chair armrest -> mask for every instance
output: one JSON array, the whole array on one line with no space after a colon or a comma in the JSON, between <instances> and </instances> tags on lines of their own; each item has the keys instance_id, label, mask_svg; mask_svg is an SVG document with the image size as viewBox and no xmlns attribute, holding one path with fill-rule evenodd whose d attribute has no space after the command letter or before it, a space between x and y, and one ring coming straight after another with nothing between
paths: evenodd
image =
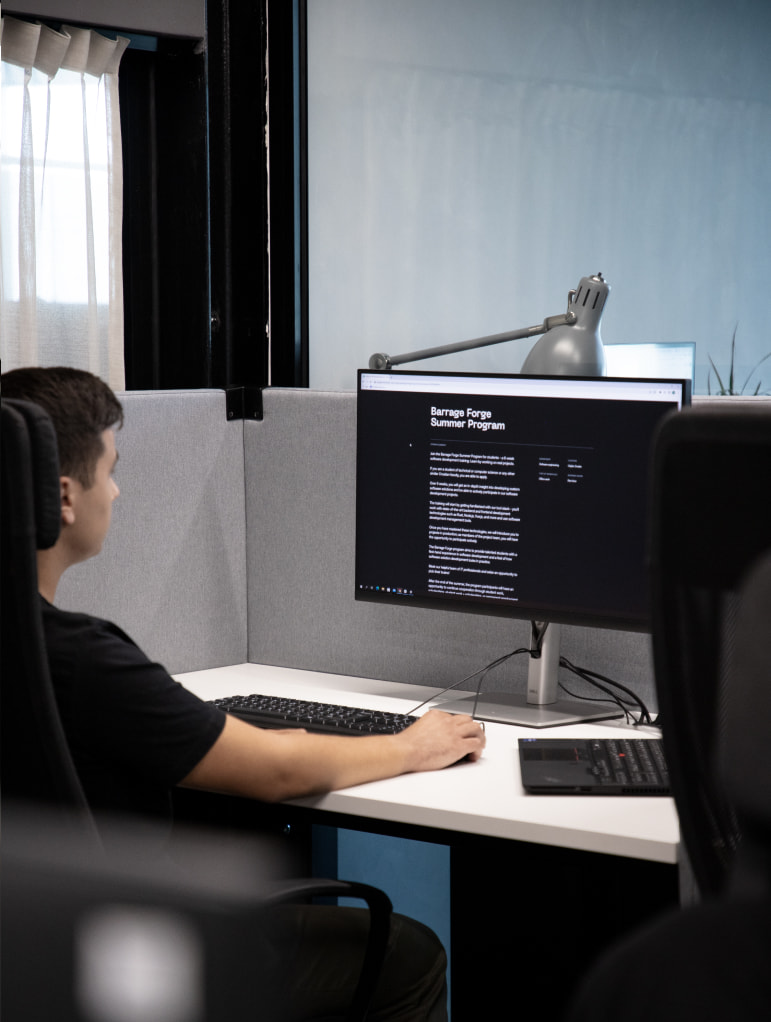
<instances>
[{"instance_id":1,"label":"chair armrest","mask_svg":"<svg viewBox=\"0 0 771 1022\"><path fill-rule=\"evenodd\" d=\"M366 903L370 912L370 927L363 964L355 992L346 1017L347 1022L357 1022L365 1019L382 970L389 936L392 903L384 891L363 883L331 879L307 878L280 882L270 888L267 897L267 904L277 905L317 896L348 897L360 899Z\"/></svg>"}]
</instances>

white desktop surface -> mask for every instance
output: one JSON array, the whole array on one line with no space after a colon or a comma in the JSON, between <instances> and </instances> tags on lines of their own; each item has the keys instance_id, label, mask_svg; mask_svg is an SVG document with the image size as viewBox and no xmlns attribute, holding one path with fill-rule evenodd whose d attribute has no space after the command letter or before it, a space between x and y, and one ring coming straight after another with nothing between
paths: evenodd
<instances>
[{"instance_id":1,"label":"white desktop surface","mask_svg":"<svg viewBox=\"0 0 771 1022\"><path fill-rule=\"evenodd\" d=\"M521 786L517 737L617 736L620 730L635 736L656 734L652 729L631 730L618 721L537 730L505 724L486 723L487 745L482 759L475 763L461 763L444 770L404 775L312 797L294 800L292 804L360 817L604 853L675 864L678 858L679 824L671 797L568 796L535 796L526 794ZM258 692L407 712L435 691L424 687L255 664L244 664L177 675L177 680L203 699Z\"/></svg>"}]
</instances>

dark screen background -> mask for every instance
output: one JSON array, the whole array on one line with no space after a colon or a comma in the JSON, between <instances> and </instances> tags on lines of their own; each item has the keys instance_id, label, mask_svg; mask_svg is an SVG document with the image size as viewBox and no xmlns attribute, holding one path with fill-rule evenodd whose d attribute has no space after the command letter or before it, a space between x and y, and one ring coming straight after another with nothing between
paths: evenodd
<instances>
[{"instance_id":1,"label":"dark screen background","mask_svg":"<svg viewBox=\"0 0 771 1022\"><path fill-rule=\"evenodd\" d=\"M656 402L410 393L362 389L358 401L356 584L359 597L378 598L377 589L405 589L413 599L438 605L457 603L508 609L514 616L537 619L644 625L648 613L645 557L650 449L655 428L672 404ZM514 599L429 592L429 477L431 444L461 457L466 451L494 457L514 454L514 474L509 483L517 487L518 542L488 545L491 550L507 552L505 561L495 561L500 569L516 573ZM431 427L431 407L484 409L492 412L492 421L505 423L506 430L483 432ZM469 498L512 505L515 500L505 495L500 498Z\"/></svg>"}]
</instances>

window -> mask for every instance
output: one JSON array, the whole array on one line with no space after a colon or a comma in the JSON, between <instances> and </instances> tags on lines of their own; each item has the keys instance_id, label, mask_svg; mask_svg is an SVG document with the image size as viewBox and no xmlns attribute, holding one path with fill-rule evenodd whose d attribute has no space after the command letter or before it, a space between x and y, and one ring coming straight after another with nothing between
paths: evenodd
<instances>
[{"instance_id":1,"label":"window","mask_svg":"<svg viewBox=\"0 0 771 1022\"><path fill-rule=\"evenodd\" d=\"M4 18L2 48L2 347L4 369L31 364L65 363L94 371L119 389L123 386L123 328L120 244L122 189L119 120L117 106L117 70L128 39L110 39L86 29L68 28L58 31L48 27Z\"/></svg>"}]
</instances>

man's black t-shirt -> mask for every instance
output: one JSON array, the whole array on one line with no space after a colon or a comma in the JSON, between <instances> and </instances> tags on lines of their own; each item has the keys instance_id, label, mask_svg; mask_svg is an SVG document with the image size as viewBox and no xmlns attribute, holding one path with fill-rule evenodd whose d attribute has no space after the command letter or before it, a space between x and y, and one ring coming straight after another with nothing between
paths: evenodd
<instances>
[{"instance_id":1,"label":"man's black t-shirt","mask_svg":"<svg viewBox=\"0 0 771 1022\"><path fill-rule=\"evenodd\" d=\"M161 665L151 662L121 629L109 622L88 615L62 611L41 598L44 630L51 673L63 726L87 800L94 811L125 812L169 816L170 790L182 780L210 749L224 728L225 713L199 699L172 678Z\"/></svg>"}]
</instances>

